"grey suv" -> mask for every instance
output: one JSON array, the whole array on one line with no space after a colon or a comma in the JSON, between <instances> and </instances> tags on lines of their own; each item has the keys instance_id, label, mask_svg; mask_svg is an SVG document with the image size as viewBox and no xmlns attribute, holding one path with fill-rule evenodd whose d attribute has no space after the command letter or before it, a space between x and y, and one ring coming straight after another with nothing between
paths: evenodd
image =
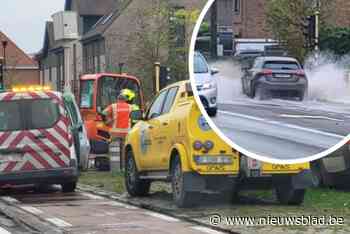
<instances>
[{"instance_id":1,"label":"grey suv","mask_svg":"<svg viewBox=\"0 0 350 234\"><path fill-rule=\"evenodd\" d=\"M289 57L274 57L257 57L255 60L252 68L244 70L244 74L242 78L242 85L243 93L253 98L256 97L261 100L276 97L280 98L281 97L297 98L301 101L303 100L308 87L308 81L304 71L300 63L295 58Z\"/></svg>"}]
</instances>

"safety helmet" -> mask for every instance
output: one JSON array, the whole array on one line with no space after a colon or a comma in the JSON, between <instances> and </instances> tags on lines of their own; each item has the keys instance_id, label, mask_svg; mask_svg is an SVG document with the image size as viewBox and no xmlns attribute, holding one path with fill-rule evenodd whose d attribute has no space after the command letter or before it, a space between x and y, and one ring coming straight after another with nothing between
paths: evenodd
<instances>
[{"instance_id":1,"label":"safety helmet","mask_svg":"<svg viewBox=\"0 0 350 234\"><path fill-rule=\"evenodd\" d=\"M124 89L121 91L121 95L125 96L126 97L126 101L130 102L134 101L133 100L136 96L135 92L129 89Z\"/></svg>"}]
</instances>

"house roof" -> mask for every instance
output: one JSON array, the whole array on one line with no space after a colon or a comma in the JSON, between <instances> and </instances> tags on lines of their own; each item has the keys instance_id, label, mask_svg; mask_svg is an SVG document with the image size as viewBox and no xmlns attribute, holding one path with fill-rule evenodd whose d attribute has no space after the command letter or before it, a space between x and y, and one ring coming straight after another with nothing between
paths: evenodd
<instances>
[{"instance_id":1,"label":"house roof","mask_svg":"<svg viewBox=\"0 0 350 234\"><path fill-rule=\"evenodd\" d=\"M101 16L106 14L112 10L110 9L115 9L118 5L120 1L121 0L66 0L65 5L65 10L68 11L75 11L80 15L97 15Z\"/></svg>"},{"instance_id":2,"label":"house roof","mask_svg":"<svg viewBox=\"0 0 350 234\"><path fill-rule=\"evenodd\" d=\"M37 62L29 56L21 49L17 46L15 42L10 39L4 32L0 31L0 41L7 41L8 43L6 49L6 65L10 67L37 67ZM4 57L3 50L1 45L0 53L0 57Z\"/></svg>"},{"instance_id":3,"label":"house roof","mask_svg":"<svg viewBox=\"0 0 350 234\"><path fill-rule=\"evenodd\" d=\"M124 11L130 4L133 0L124 0L118 7L103 16L87 33L83 35L82 41L85 41L102 35L110 26Z\"/></svg>"}]
</instances>

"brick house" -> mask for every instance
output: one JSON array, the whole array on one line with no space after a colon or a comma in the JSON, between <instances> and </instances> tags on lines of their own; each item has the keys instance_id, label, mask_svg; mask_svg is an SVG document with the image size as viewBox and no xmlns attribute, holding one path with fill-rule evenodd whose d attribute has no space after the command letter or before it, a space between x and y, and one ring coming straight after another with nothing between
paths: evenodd
<instances>
[{"instance_id":1,"label":"brick house","mask_svg":"<svg viewBox=\"0 0 350 234\"><path fill-rule=\"evenodd\" d=\"M78 90L78 78L83 74L101 72L117 72L119 63L124 63L127 72L138 77L142 76L140 73L136 63L131 61L131 57L134 56L135 42L129 41L130 37L136 30L137 11L141 9L148 9L150 1L146 0L104 0L103 2L96 0L66 0L65 7L65 11L70 12L76 12L77 16L78 32L79 36L71 40L56 40L54 36L55 27L52 22L47 22L43 48L38 55L41 69L41 83L51 84L56 90L69 89ZM196 9L201 10L204 6L207 0L169 0L174 8L187 9ZM187 28L188 32L192 32L192 28Z\"/></svg>"},{"instance_id":2,"label":"brick house","mask_svg":"<svg viewBox=\"0 0 350 234\"><path fill-rule=\"evenodd\" d=\"M266 24L266 2L269 0L232 0L233 20L232 18L234 34L236 37L247 38L271 38L272 34L270 30ZM330 11L335 12L332 14L327 14L328 18L327 20L329 24L346 27L350 27L350 1L346 0L334 0ZM225 0L217 0L220 1L227 1Z\"/></svg>"},{"instance_id":3,"label":"brick house","mask_svg":"<svg viewBox=\"0 0 350 234\"><path fill-rule=\"evenodd\" d=\"M22 50L8 37L0 30L0 42L7 41L6 54L6 65L4 68L4 81L5 87L9 88L16 85L24 85L39 84L39 68L37 62L33 58L28 55ZM0 45L0 57L4 58L4 53L2 45Z\"/></svg>"}]
</instances>

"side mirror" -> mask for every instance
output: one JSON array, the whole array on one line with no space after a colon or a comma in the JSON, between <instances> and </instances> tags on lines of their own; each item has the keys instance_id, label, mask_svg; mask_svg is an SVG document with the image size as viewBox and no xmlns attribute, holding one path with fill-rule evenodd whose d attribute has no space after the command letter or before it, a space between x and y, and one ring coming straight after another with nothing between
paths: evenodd
<instances>
[{"instance_id":1,"label":"side mirror","mask_svg":"<svg viewBox=\"0 0 350 234\"><path fill-rule=\"evenodd\" d=\"M219 70L216 68L211 68L211 75L214 75L219 73Z\"/></svg>"}]
</instances>

